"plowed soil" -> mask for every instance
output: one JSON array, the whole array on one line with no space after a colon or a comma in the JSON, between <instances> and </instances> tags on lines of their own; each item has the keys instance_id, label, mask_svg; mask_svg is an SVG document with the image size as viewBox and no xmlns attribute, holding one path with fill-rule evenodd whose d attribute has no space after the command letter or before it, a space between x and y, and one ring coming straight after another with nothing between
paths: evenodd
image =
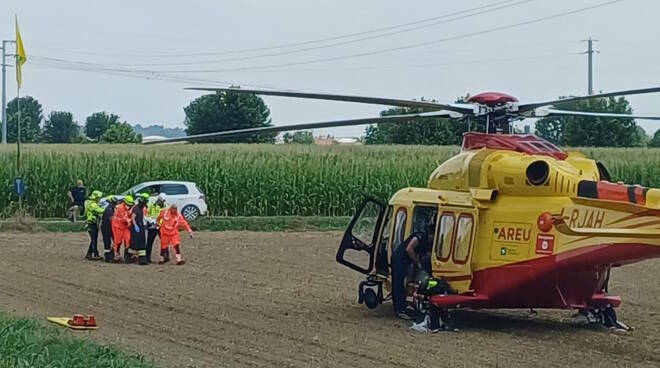
<instances>
[{"instance_id":1,"label":"plowed soil","mask_svg":"<svg viewBox=\"0 0 660 368\"><path fill-rule=\"evenodd\" d=\"M71 316L74 312L95 314L100 325L99 330L75 335L114 345L151 357L161 366L180 367L255 366L278 367L444 367L531 367L659 367L660 361L660 261L650 261L618 269L613 273L611 290L621 294L625 303L618 309L619 318L637 329L629 333L616 333L571 324L570 312L542 311L530 318L525 311L466 312L458 315L460 332L445 332L431 335L409 332L407 323L393 317L388 303L371 312L356 303L356 288L361 276L335 263L334 256L341 233L271 233L224 232L220 233L199 233L195 243L184 238L183 251L188 263L183 266L152 266L120 265L84 261L87 234L49 233L0 233L0 309L45 320L45 316Z\"/></svg>"}]
</instances>

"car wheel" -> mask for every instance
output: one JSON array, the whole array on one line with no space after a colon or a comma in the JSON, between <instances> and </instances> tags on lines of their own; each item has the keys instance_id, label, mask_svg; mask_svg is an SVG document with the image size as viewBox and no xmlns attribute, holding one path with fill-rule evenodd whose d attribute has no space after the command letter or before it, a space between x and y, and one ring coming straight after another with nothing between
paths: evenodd
<instances>
[{"instance_id":1,"label":"car wheel","mask_svg":"<svg viewBox=\"0 0 660 368\"><path fill-rule=\"evenodd\" d=\"M184 217L187 221L192 221L198 218L200 214L200 210L194 205L188 205L184 206L181 212Z\"/></svg>"}]
</instances>

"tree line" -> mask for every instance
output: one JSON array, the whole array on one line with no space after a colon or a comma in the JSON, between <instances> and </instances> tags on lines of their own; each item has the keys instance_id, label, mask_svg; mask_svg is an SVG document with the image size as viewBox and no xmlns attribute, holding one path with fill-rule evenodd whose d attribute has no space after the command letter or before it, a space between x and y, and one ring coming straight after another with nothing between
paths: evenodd
<instances>
[{"instance_id":1,"label":"tree line","mask_svg":"<svg viewBox=\"0 0 660 368\"><path fill-rule=\"evenodd\" d=\"M21 140L25 142L68 143L84 142L139 143L142 137L134 132L130 124L121 121L118 115L104 112L97 112L87 117L82 127L75 122L71 113L64 111L52 111L44 120L41 106L37 100L30 96L21 97ZM535 124L537 135L561 146L628 147L660 147L660 129L651 137L630 118L609 118L576 116L539 118ZM239 129L273 126L269 109L261 97L254 95L223 92L200 96L184 107L186 134L192 135ZM470 128L465 120L439 118L432 120L411 119L407 122L395 124L377 124L366 127L363 143L370 144L456 145L461 143L462 137ZM628 114L633 113L630 104L624 97L617 98L611 97L555 104L558 109L578 111L605 112ZM274 143L278 133L266 133L229 139L209 138L204 143L230 142L235 143ZM16 142L17 105L18 99L14 99L7 106L8 128L8 141ZM310 144L315 141L311 132L284 133L283 138L285 143ZM420 108L396 108L382 110L381 116L424 112ZM458 102L464 101L467 96L459 98Z\"/></svg>"},{"instance_id":2,"label":"tree line","mask_svg":"<svg viewBox=\"0 0 660 368\"><path fill-rule=\"evenodd\" d=\"M92 114L85 119L84 126L80 126L73 118L73 113L66 111L52 111L44 119L42 107L38 100L29 95L20 98L15 98L7 104L7 141L14 144L17 139L19 111L18 109L20 104L21 134L21 142L32 143L80 143L93 142L116 143L139 143L143 140L141 135L135 133L129 123L121 121L118 115L105 112L97 112Z\"/></svg>"}]
</instances>

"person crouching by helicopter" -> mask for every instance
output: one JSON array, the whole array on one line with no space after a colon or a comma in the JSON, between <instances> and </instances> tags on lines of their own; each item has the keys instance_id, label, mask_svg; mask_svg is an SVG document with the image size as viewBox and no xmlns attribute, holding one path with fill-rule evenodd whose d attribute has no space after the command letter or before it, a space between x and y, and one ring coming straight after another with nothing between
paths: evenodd
<instances>
[{"instance_id":1,"label":"person crouching by helicopter","mask_svg":"<svg viewBox=\"0 0 660 368\"><path fill-rule=\"evenodd\" d=\"M116 205L112 221L113 244L114 262L120 262L122 259L120 255L120 249L123 244L124 246L124 256L128 261L130 258L129 250L130 240L130 232L131 218L130 211L135 202L131 195L126 195L123 199L122 203Z\"/></svg>"},{"instance_id":2,"label":"person crouching by helicopter","mask_svg":"<svg viewBox=\"0 0 660 368\"><path fill-rule=\"evenodd\" d=\"M405 280L409 264L414 264L419 269L424 269L421 258L430 251L432 240L432 234L425 231L420 231L413 233L395 249L391 257L392 279L392 301L395 312L399 318L409 320L414 318L414 310L408 307L406 303L407 294Z\"/></svg>"},{"instance_id":3,"label":"person crouching by helicopter","mask_svg":"<svg viewBox=\"0 0 660 368\"><path fill-rule=\"evenodd\" d=\"M112 220L114 213L115 206L116 206L118 197L111 195L102 199L99 204L104 210L101 219L101 223L100 227L104 249L104 258L105 262L112 262L113 258L112 245Z\"/></svg>"},{"instance_id":4,"label":"person crouching by helicopter","mask_svg":"<svg viewBox=\"0 0 660 368\"><path fill-rule=\"evenodd\" d=\"M98 224L100 216L102 215L104 210L98 203L102 196L100 191L95 190L90 195L88 199L84 201L84 214L89 235L90 235L90 243L85 258L88 260L96 261L101 259L98 252L98 236L99 228Z\"/></svg>"},{"instance_id":5,"label":"person crouching by helicopter","mask_svg":"<svg viewBox=\"0 0 660 368\"><path fill-rule=\"evenodd\" d=\"M160 193L155 201L151 201L147 203L147 213L146 217L147 227L147 234L146 251L147 263L151 263L151 259L154 241L159 235L159 229L158 225L156 221L161 211L167 207L166 202L166 194Z\"/></svg>"},{"instance_id":6,"label":"person crouching by helicopter","mask_svg":"<svg viewBox=\"0 0 660 368\"><path fill-rule=\"evenodd\" d=\"M193 238L193 232L189 225L183 216L179 213L176 205L172 204L169 208L162 210L157 219L157 222L160 226L161 250L161 256L159 264L164 264L169 262L169 245L173 247L175 254L175 261L177 265L181 265L185 263L181 256L179 230L182 228L188 232L191 239Z\"/></svg>"},{"instance_id":7,"label":"person crouching by helicopter","mask_svg":"<svg viewBox=\"0 0 660 368\"><path fill-rule=\"evenodd\" d=\"M137 259L140 265L147 265L146 250L146 229L145 222L146 204L149 199L149 195L146 193L141 193L137 199L136 203L131 210L131 225L130 229L131 233L130 244L130 248L134 251L131 261L133 262L137 254Z\"/></svg>"}]
</instances>

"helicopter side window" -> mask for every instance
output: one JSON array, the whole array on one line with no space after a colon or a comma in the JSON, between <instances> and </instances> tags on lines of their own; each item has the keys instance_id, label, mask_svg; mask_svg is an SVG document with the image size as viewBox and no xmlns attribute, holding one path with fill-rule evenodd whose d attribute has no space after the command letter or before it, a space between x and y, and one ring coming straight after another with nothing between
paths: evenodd
<instances>
[{"instance_id":1,"label":"helicopter side window","mask_svg":"<svg viewBox=\"0 0 660 368\"><path fill-rule=\"evenodd\" d=\"M430 243L431 247L433 243L433 239L435 239L436 229L437 209L437 205L417 205L414 209L413 213L411 233L422 232L427 234L431 236Z\"/></svg>"},{"instance_id":2,"label":"helicopter side window","mask_svg":"<svg viewBox=\"0 0 660 368\"><path fill-rule=\"evenodd\" d=\"M445 212L441 215L439 223L438 231L435 254L436 254L436 258L440 261L445 262L449 259L450 255L455 223L454 214L450 212Z\"/></svg>"},{"instance_id":3,"label":"helicopter side window","mask_svg":"<svg viewBox=\"0 0 660 368\"><path fill-rule=\"evenodd\" d=\"M380 236L380 240L376 251L376 255L375 264L376 272L382 275L388 275L389 273L388 269L389 265L388 258L388 247L391 230L390 228L392 224L391 222L393 207L389 206L387 210L383 220L382 231Z\"/></svg>"},{"instance_id":4,"label":"helicopter side window","mask_svg":"<svg viewBox=\"0 0 660 368\"><path fill-rule=\"evenodd\" d=\"M435 233L435 224L437 213L437 206L417 205L413 212L413 217L412 232L427 232L433 234Z\"/></svg>"},{"instance_id":5,"label":"helicopter side window","mask_svg":"<svg viewBox=\"0 0 660 368\"><path fill-rule=\"evenodd\" d=\"M398 209L395 217L395 221L393 229L392 244L392 253L404 240L404 234L407 218L407 212L406 208L402 207Z\"/></svg>"},{"instance_id":6,"label":"helicopter side window","mask_svg":"<svg viewBox=\"0 0 660 368\"><path fill-rule=\"evenodd\" d=\"M453 257L454 263L461 264L466 263L469 255L472 240L473 218L471 214L461 214L458 220L456 234L455 245Z\"/></svg>"}]
</instances>

